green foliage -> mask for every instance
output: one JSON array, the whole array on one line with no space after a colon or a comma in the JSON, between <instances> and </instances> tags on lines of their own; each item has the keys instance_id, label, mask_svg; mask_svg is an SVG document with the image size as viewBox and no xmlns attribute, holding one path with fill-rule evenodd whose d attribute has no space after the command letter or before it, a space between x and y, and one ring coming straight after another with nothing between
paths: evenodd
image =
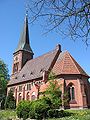
<instances>
[{"instance_id":1,"label":"green foliage","mask_svg":"<svg viewBox=\"0 0 90 120\"><path fill-rule=\"evenodd\" d=\"M90 109L86 109L84 110L65 110L63 111L65 115L63 116L65 117L59 118L48 118L48 120L90 120ZM16 118L16 112L12 110L3 110L1 111L0 112L0 120L6 120L10 119L10 118L14 120L19 120L14 118ZM62 112L61 111L61 113L62 113Z\"/></svg>"},{"instance_id":2,"label":"green foliage","mask_svg":"<svg viewBox=\"0 0 90 120\"><path fill-rule=\"evenodd\" d=\"M9 78L7 65L0 59L0 96L1 108L5 109L4 108L4 104L6 95L7 85L7 81Z\"/></svg>"},{"instance_id":3,"label":"green foliage","mask_svg":"<svg viewBox=\"0 0 90 120\"><path fill-rule=\"evenodd\" d=\"M0 120L7 120L11 119L15 120L16 116L16 112L12 110L3 110L1 111L0 112Z\"/></svg>"},{"instance_id":4,"label":"green foliage","mask_svg":"<svg viewBox=\"0 0 90 120\"><path fill-rule=\"evenodd\" d=\"M62 93L60 87L61 89L61 85L59 85L57 80L54 78L56 78L55 74L51 72L49 75L48 81L49 79L49 85L45 92L46 96L47 94L51 100L52 104L52 108L55 108L53 109L58 108L62 105L61 95Z\"/></svg>"},{"instance_id":5,"label":"green foliage","mask_svg":"<svg viewBox=\"0 0 90 120\"><path fill-rule=\"evenodd\" d=\"M29 117L30 107L30 102L28 101L21 101L18 105L16 109L17 116L20 118L23 118L24 120L28 118Z\"/></svg>"},{"instance_id":6,"label":"green foliage","mask_svg":"<svg viewBox=\"0 0 90 120\"><path fill-rule=\"evenodd\" d=\"M31 101L21 101L18 105L16 109L17 116L20 118L23 118L24 120L28 118L29 117L32 119L42 120L42 119L47 117L47 112L50 108L51 102L49 98L45 97L42 97L44 98L37 100L29 102Z\"/></svg>"},{"instance_id":7,"label":"green foliage","mask_svg":"<svg viewBox=\"0 0 90 120\"><path fill-rule=\"evenodd\" d=\"M90 110L88 109L86 110L66 110L64 111L65 113L64 117L60 118L57 118L53 119L55 118L51 119L47 119L50 120L90 120Z\"/></svg>"},{"instance_id":8,"label":"green foliage","mask_svg":"<svg viewBox=\"0 0 90 120\"><path fill-rule=\"evenodd\" d=\"M59 118L64 116L65 114L66 113L62 110L58 111L60 110L54 109L50 109L47 113L49 118Z\"/></svg>"},{"instance_id":9,"label":"green foliage","mask_svg":"<svg viewBox=\"0 0 90 120\"><path fill-rule=\"evenodd\" d=\"M43 98L32 102L31 107L30 113L28 114L30 114L30 118L34 118L38 120L42 120L42 119L47 117L47 112L50 108L51 101L49 100L50 99L45 97Z\"/></svg>"},{"instance_id":10,"label":"green foliage","mask_svg":"<svg viewBox=\"0 0 90 120\"><path fill-rule=\"evenodd\" d=\"M54 80L56 77L55 73L53 72L49 72L48 79L49 80Z\"/></svg>"},{"instance_id":11,"label":"green foliage","mask_svg":"<svg viewBox=\"0 0 90 120\"><path fill-rule=\"evenodd\" d=\"M5 104L5 108L11 109L15 109L16 107L16 101L13 95L13 92L10 90L7 97L6 96Z\"/></svg>"},{"instance_id":12,"label":"green foliage","mask_svg":"<svg viewBox=\"0 0 90 120\"><path fill-rule=\"evenodd\" d=\"M0 79L8 80L9 78L8 69L6 64L0 59Z\"/></svg>"},{"instance_id":13,"label":"green foliage","mask_svg":"<svg viewBox=\"0 0 90 120\"><path fill-rule=\"evenodd\" d=\"M3 97L2 101L1 102L1 109L5 109L5 101L6 97Z\"/></svg>"}]
</instances>

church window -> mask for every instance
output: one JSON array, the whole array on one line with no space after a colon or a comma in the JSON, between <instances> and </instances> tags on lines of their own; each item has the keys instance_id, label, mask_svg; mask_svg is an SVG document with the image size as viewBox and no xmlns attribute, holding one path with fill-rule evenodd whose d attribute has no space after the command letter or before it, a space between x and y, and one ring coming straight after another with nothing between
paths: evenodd
<instances>
[{"instance_id":1,"label":"church window","mask_svg":"<svg viewBox=\"0 0 90 120\"><path fill-rule=\"evenodd\" d=\"M75 99L75 96L74 87L72 87L72 99Z\"/></svg>"},{"instance_id":2,"label":"church window","mask_svg":"<svg viewBox=\"0 0 90 120\"><path fill-rule=\"evenodd\" d=\"M69 101L70 99L70 101L75 99L75 90L73 85L70 85L68 89Z\"/></svg>"},{"instance_id":3,"label":"church window","mask_svg":"<svg viewBox=\"0 0 90 120\"><path fill-rule=\"evenodd\" d=\"M35 100L36 96L35 98L35 95L32 95L31 98L31 100Z\"/></svg>"},{"instance_id":4,"label":"church window","mask_svg":"<svg viewBox=\"0 0 90 120\"><path fill-rule=\"evenodd\" d=\"M40 81L38 81L38 85L41 85L43 83Z\"/></svg>"},{"instance_id":5,"label":"church window","mask_svg":"<svg viewBox=\"0 0 90 120\"><path fill-rule=\"evenodd\" d=\"M19 86L19 91L22 91L22 86Z\"/></svg>"},{"instance_id":6,"label":"church window","mask_svg":"<svg viewBox=\"0 0 90 120\"><path fill-rule=\"evenodd\" d=\"M27 84L27 90L31 90L31 84Z\"/></svg>"},{"instance_id":7,"label":"church window","mask_svg":"<svg viewBox=\"0 0 90 120\"><path fill-rule=\"evenodd\" d=\"M30 93L28 91L26 98L28 101L30 98Z\"/></svg>"},{"instance_id":8,"label":"church window","mask_svg":"<svg viewBox=\"0 0 90 120\"><path fill-rule=\"evenodd\" d=\"M36 99L35 92L33 92L31 98L31 100L35 100Z\"/></svg>"},{"instance_id":9,"label":"church window","mask_svg":"<svg viewBox=\"0 0 90 120\"><path fill-rule=\"evenodd\" d=\"M18 102L22 100L22 96L21 93L19 93L18 98Z\"/></svg>"},{"instance_id":10,"label":"church window","mask_svg":"<svg viewBox=\"0 0 90 120\"><path fill-rule=\"evenodd\" d=\"M12 87L10 89L13 93L15 89L15 87Z\"/></svg>"},{"instance_id":11,"label":"church window","mask_svg":"<svg viewBox=\"0 0 90 120\"><path fill-rule=\"evenodd\" d=\"M15 63L14 66L13 71L14 73L18 71L18 64L20 63Z\"/></svg>"}]
</instances>

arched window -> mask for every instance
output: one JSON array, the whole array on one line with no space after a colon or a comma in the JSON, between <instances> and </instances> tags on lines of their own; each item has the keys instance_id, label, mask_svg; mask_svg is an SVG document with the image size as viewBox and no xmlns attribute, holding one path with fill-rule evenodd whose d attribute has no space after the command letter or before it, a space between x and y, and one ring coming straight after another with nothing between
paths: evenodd
<instances>
[{"instance_id":1,"label":"arched window","mask_svg":"<svg viewBox=\"0 0 90 120\"><path fill-rule=\"evenodd\" d=\"M15 63L13 69L13 73L14 73L18 71L18 67L19 63Z\"/></svg>"},{"instance_id":2,"label":"arched window","mask_svg":"<svg viewBox=\"0 0 90 120\"><path fill-rule=\"evenodd\" d=\"M69 101L74 100L75 100L75 89L73 85L74 84L70 84L68 88L68 91Z\"/></svg>"},{"instance_id":3,"label":"arched window","mask_svg":"<svg viewBox=\"0 0 90 120\"><path fill-rule=\"evenodd\" d=\"M28 91L26 98L28 101L30 99L30 95Z\"/></svg>"},{"instance_id":4,"label":"arched window","mask_svg":"<svg viewBox=\"0 0 90 120\"><path fill-rule=\"evenodd\" d=\"M22 100L22 96L21 93L19 93L18 98L18 102Z\"/></svg>"},{"instance_id":5,"label":"arched window","mask_svg":"<svg viewBox=\"0 0 90 120\"><path fill-rule=\"evenodd\" d=\"M31 100L35 100L36 99L35 92L33 92L31 98Z\"/></svg>"},{"instance_id":6,"label":"arched window","mask_svg":"<svg viewBox=\"0 0 90 120\"><path fill-rule=\"evenodd\" d=\"M31 98L31 100L35 100L36 96L35 98L35 95L32 95Z\"/></svg>"}]
</instances>

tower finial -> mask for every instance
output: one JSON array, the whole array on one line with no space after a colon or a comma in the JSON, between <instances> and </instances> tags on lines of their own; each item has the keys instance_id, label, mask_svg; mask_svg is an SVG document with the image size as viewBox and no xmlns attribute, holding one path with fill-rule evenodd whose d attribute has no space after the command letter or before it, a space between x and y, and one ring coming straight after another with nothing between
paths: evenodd
<instances>
[{"instance_id":1,"label":"tower finial","mask_svg":"<svg viewBox=\"0 0 90 120\"><path fill-rule=\"evenodd\" d=\"M26 17L28 17L28 3L26 1Z\"/></svg>"}]
</instances>

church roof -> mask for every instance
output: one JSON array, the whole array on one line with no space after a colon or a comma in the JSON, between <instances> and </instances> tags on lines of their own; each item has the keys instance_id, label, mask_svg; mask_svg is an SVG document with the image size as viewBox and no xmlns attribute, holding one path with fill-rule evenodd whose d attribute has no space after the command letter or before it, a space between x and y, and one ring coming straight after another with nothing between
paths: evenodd
<instances>
[{"instance_id":1,"label":"church roof","mask_svg":"<svg viewBox=\"0 0 90 120\"><path fill-rule=\"evenodd\" d=\"M65 51L60 53L58 58L52 70L55 74L56 75L61 75L61 74L65 75L66 74L71 75L75 74L73 75L77 74L82 75L89 77L86 73L74 59L69 53L68 51ZM49 82L47 82L47 83L40 86L40 92L44 92L48 87L49 86Z\"/></svg>"},{"instance_id":2,"label":"church roof","mask_svg":"<svg viewBox=\"0 0 90 120\"><path fill-rule=\"evenodd\" d=\"M70 52L64 51L66 52L60 52L60 50L58 49L54 49L54 50L43 55L34 59L28 61L24 66L20 72L9 81L8 85L18 84L19 83L26 82L30 80L34 80L43 76L43 71L48 71L52 69L53 72L57 75L62 75L60 74L66 75L64 74L74 75L72 74L76 75L74 74L78 75L76 74L81 75L85 75L83 76L89 77L86 73L74 59L69 53Z\"/></svg>"},{"instance_id":3,"label":"church roof","mask_svg":"<svg viewBox=\"0 0 90 120\"><path fill-rule=\"evenodd\" d=\"M29 35L28 24L28 20L27 15L25 18L23 30L20 37L19 43L14 53L19 52L17 51L22 50L30 52L33 54L33 52L30 46L29 39Z\"/></svg>"},{"instance_id":4,"label":"church roof","mask_svg":"<svg viewBox=\"0 0 90 120\"><path fill-rule=\"evenodd\" d=\"M60 51L60 49L59 51L60 47L56 47L56 49L52 50L52 51L45 54L41 56L34 59L30 60L26 63L22 69L18 74L14 75L14 79L13 77L9 82L8 85L11 85L20 83L25 82L29 80L34 80L43 76L43 72L46 71L48 71L52 68L56 61Z\"/></svg>"},{"instance_id":5,"label":"church roof","mask_svg":"<svg viewBox=\"0 0 90 120\"><path fill-rule=\"evenodd\" d=\"M53 68L53 72L57 75L64 74L80 74L85 76L89 76L87 74L81 67L74 59L70 54L68 51L64 51L66 52L61 52Z\"/></svg>"}]
</instances>

